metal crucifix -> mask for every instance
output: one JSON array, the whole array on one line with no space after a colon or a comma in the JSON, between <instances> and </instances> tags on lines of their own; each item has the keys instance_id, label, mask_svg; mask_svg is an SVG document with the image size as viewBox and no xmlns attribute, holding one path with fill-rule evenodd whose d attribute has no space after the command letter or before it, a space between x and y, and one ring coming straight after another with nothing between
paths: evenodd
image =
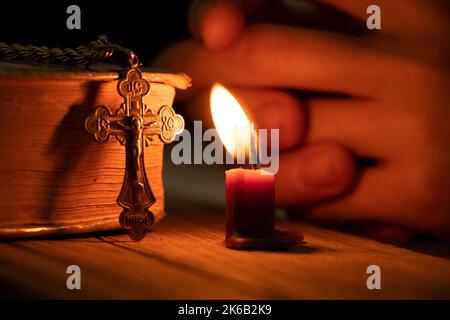
<instances>
[{"instance_id":1,"label":"metal crucifix","mask_svg":"<svg viewBox=\"0 0 450 320\"><path fill-rule=\"evenodd\" d=\"M157 135L165 144L173 141L176 134L182 131L184 127L184 119L173 111L172 107L166 105L161 107L156 115L144 104L144 97L150 92L150 83L142 77L142 73L135 64L126 71L124 78L119 81L117 87L119 95L125 100L113 115L107 106L98 106L93 114L88 117L85 122L85 129L94 136L95 140L102 143L107 141L112 134L119 142L126 147L126 164L124 180L117 202L123 209L119 218L121 226L127 230L131 239L140 240L145 237L146 232L154 222L154 215L149 209L154 203L156 199L152 191L146 174L144 162L144 147Z\"/></svg>"}]
</instances>

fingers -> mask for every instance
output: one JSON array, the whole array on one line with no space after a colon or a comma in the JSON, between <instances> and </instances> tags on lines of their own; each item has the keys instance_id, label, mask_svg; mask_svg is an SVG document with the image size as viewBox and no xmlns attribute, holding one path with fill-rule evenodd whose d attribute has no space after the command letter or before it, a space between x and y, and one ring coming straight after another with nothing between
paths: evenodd
<instances>
[{"instance_id":1,"label":"fingers","mask_svg":"<svg viewBox=\"0 0 450 320\"><path fill-rule=\"evenodd\" d=\"M362 225L351 229L351 231L359 235L379 241L392 244L399 244L404 243L410 240L413 236L414 232L411 230L404 227L388 224L375 224L371 223L370 225Z\"/></svg>"},{"instance_id":2,"label":"fingers","mask_svg":"<svg viewBox=\"0 0 450 320\"><path fill-rule=\"evenodd\" d=\"M422 36L433 37L447 29L445 25L447 19L443 13L444 5L440 5L439 1L433 1L411 0L406 4L399 1L380 0L375 2L370 0L315 0L319 3L325 4L341 10L350 15L359 19L365 24L365 21L373 12L367 13L367 8L371 5L375 4L381 9L382 32L391 33L402 33L417 37Z\"/></svg>"},{"instance_id":3,"label":"fingers","mask_svg":"<svg viewBox=\"0 0 450 320\"><path fill-rule=\"evenodd\" d=\"M279 129L280 150L284 150L291 149L301 144L305 135L306 129L306 115L305 110L297 99L288 93L278 90L265 90L236 88L231 91L238 99L246 109L249 115L255 123L257 128L268 129Z\"/></svg>"},{"instance_id":4,"label":"fingers","mask_svg":"<svg viewBox=\"0 0 450 320\"><path fill-rule=\"evenodd\" d=\"M193 78L193 89L191 93L211 85L215 82L228 83L248 86L279 87L338 92L343 92L356 95L363 95L375 89L382 90L384 82L380 82L396 63L396 59L382 56L374 51L361 47L357 39L347 36L286 26L268 25L257 25L248 27L237 43L228 49L213 53L194 41L186 41L166 50L155 62L155 66L163 68L177 70L185 72Z\"/></svg>"},{"instance_id":5,"label":"fingers","mask_svg":"<svg viewBox=\"0 0 450 320\"><path fill-rule=\"evenodd\" d=\"M202 42L205 47L210 50L219 50L227 47L236 42L243 32L245 27L245 18L244 11L239 1L235 0L195 0L192 5L189 14L189 27L193 35Z\"/></svg>"},{"instance_id":6,"label":"fingers","mask_svg":"<svg viewBox=\"0 0 450 320\"><path fill-rule=\"evenodd\" d=\"M365 171L352 192L338 201L322 203L308 209L308 217L316 221L340 224L344 223L367 222L377 221L381 223L397 225L413 230L417 230L442 237L448 233L448 226L450 222L450 217L439 210L439 200L432 197L427 187L426 180L414 164L408 167L409 163L390 163L383 166L371 168Z\"/></svg>"},{"instance_id":7,"label":"fingers","mask_svg":"<svg viewBox=\"0 0 450 320\"><path fill-rule=\"evenodd\" d=\"M241 104L245 110L246 114L254 121L257 128L268 129L279 129L279 146L282 151L291 149L302 144L305 136L306 128L306 115L305 110L297 99L290 94L280 90L258 89L246 89L234 87L228 88ZM204 127L213 127L210 111L209 98L210 91L206 90L198 95L190 101L187 107L190 117L194 120L204 120Z\"/></svg>"},{"instance_id":8,"label":"fingers","mask_svg":"<svg viewBox=\"0 0 450 320\"><path fill-rule=\"evenodd\" d=\"M320 99L316 98L301 102L293 95L282 90L268 89L252 89L237 87L229 87L230 91L237 97L247 114L255 123L257 128L272 129L280 129L280 150L285 151L306 144L331 141L344 146L358 155L377 158L382 154L385 161L399 152L397 146L391 142L398 137L398 130L406 133L415 130L406 128L408 121L404 121L406 117L396 116L395 110L389 110L390 117L386 117L380 110L376 102L359 99ZM189 102L188 109L192 119L205 121L205 127L212 127L209 102L209 90L205 90ZM390 132L397 132L395 136Z\"/></svg>"},{"instance_id":9,"label":"fingers","mask_svg":"<svg viewBox=\"0 0 450 320\"><path fill-rule=\"evenodd\" d=\"M307 100L308 120L309 120L306 141L310 143L321 141L333 141L345 146L357 154L364 156L377 157L382 154L385 158L397 152L396 147L391 141L397 137L392 136L390 132L397 132L402 122L395 114L395 110L389 110L389 118L380 109L379 102L375 101L360 99L321 99L317 98Z\"/></svg>"},{"instance_id":10,"label":"fingers","mask_svg":"<svg viewBox=\"0 0 450 320\"><path fill-rule=\"evenodd\" d=\"M276 200L278 205L285 206L308 204L344 194L351 188L356 176L355 164L352 155L344 148L336 144L327 143L329 144L321 144L309 145L299 150L283 155L280 160L280 168L276 178Z\"/></svg>"},{"instance_id":11,"label":"fingers","mask_svg":"<svg viewBox=\"0 0 450 320\"><path fill-rule=\"evenodd\" d=\"M398 186L394 185L392 181L392 177L388 175L389 170L385 170L385 168L373 168L366 171L359 181L352 193L336 202L324 203L308 209L308 216L315 220L333 223L352 222L382 221L392 223L398 223L398 221L392 221L396 216L393 211L400 208L396 208L396 204L400 204L397 200L398 194L395 192L386 192L386 190L396 190ZM389 219L390 213L393 216Z\"/></svg>"}]
</instances>

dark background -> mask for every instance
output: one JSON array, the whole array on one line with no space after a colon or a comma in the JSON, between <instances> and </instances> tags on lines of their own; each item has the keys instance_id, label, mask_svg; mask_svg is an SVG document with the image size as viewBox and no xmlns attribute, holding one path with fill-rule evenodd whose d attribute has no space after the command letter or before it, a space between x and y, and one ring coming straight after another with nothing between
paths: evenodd
<instances>
[{"instance_id":1,"label":"dark background","mask_svg":"<svg viewBox=\"0 0 450 320\"><path fill-rule=\"evenodd\" d=\"M61 0L28 2L9 0L1 2L0 9L0 42L13 43L66 47L74 47L87 44L101 34L106 34L110 41L133 50L140 58L146 65L162 48L175 41L189 36L187 24L187 14L190 2L189 0L127 0L93 1ZM81 30L69 30L66 26L66 20L70 15L66 13L67 7L73 4L80 6L81 12Z\"/></svg>"}]
</instances>

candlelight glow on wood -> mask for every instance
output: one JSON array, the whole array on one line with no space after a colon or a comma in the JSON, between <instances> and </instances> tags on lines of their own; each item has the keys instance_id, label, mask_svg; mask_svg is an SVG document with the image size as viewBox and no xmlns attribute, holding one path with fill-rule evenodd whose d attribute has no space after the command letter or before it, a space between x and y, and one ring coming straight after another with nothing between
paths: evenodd
<instances>
[{"instance_id":1,"label":"candlelight glow on wood","mask_svg":"<svg viewBox=\"0 0 450 320\"><path fill-rule=\"evenodd\" d=\"M275 231L275 176L260 167L259 162L258 150L259 142L253 125L236 99L228 90L219 84L214 84L211 93L211 107L212 117L219 136L226 149L234 158L242 154L248 154L252 169L237 168L226 171L227 224L225 244L229 248L249 250L286 248L299 243L303 240L303 235L298 232ZM256 163L252 160L256 159Z\"/></svg>"}]
</instances>

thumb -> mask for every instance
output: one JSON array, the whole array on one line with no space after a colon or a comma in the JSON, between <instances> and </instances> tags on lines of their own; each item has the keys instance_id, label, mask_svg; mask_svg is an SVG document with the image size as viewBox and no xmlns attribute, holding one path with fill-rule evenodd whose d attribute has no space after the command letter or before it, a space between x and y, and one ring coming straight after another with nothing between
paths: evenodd
<instances>
[{"instance_id":1,"label":"thumb","mask_svg":"<svg viewBox=\"0 0 450 320\"><path fill-rule=\"evenodd\" d=\"M192 4L189 13L189 28L194 37L200 40L208 50L220 50L226 48L238 40L240 36L243 32L245 27L245 13L240 1L236 0L195 0Z\"/></svg>"}]
</instances>

